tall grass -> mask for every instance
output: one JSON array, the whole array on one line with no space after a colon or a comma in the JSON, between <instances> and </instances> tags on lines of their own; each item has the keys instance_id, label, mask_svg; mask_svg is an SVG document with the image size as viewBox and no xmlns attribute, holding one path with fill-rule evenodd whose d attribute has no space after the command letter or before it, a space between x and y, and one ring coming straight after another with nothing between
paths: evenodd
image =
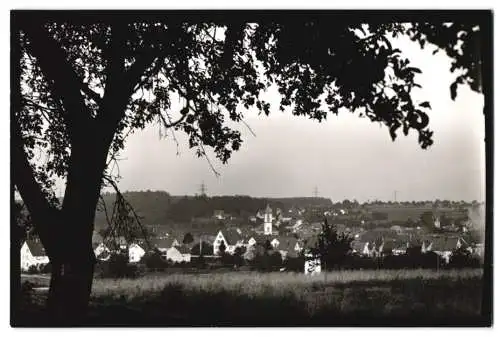
<instances>
[{"instance_id":1,"label":"tall grass","mask_svg":"<svg viewBox=\"0 0 500 337\"><path fill-rule=\"evenodd\" d=\"M326 277L326 284L324 274L306 275L295 273L246 273L240 272L217 274L203 274L191 275L181 274L159 275L151 275L136 279L95 279L93 287L93 297L110 295L114 297L123 297L132 298L160 292L166 287L178 286L188 291L194 291L215 292L224 291L241 294L246 294L252 297L272 294L279 296L285 293L301 291L305 289L321 286L329 286L363 282L370 283L389 282L409 280L421 280L422 282L434 280L447 280L451 282L457 282L461 280L482 277L482 270L476 269L450 270L437 271L418 269L411 269L407 270L390 270L348 271L329 272Z\"/></svg>"},{"instance_id":2,"label":"tall grass","mask_svg":"<svg viewBox=\"0 0 500 337\"><path fill-rule=\"evenodd\" d=\"M428 270L382 270L329 272L325 280L324 274L310 276L294 273L269 273L237 272L202 274L152 274L136 279L95 279L93 286L88 325L205 326L235 326L346 325L403 325L410 320L410 325L433 324L465 324L480 319L482 298L482 271L470 269L434 271ZM43 317L38 315L29 317Z\"/></svg>"}]
</instances>

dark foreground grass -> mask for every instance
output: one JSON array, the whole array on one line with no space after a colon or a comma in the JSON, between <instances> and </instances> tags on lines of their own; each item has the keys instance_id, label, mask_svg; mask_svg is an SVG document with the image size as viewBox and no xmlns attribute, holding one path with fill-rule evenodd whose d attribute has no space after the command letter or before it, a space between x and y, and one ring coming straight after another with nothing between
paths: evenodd
<instances>
[{"instance_id":1,"label":"dark foreground grass","mask_svg":"<svg viewBox=\"0 0 500 337\"><path fill-rule=\"evenodd\" d=\"M105 326L316 326L368 326L458 325L479 325L481 318L482 275L480 270L447 271L438 272L414 270L410 271L366 271L329 273L325 283L323 275L312 277L296 274L273 273L269 274L237 273L210 275L156 275L134 280L95 280L87 324ZM40 297L35 296L25 312L25 325L42 325L43 321L35 322L32 317L42 317Z\"/></svg>"}]
</instances>

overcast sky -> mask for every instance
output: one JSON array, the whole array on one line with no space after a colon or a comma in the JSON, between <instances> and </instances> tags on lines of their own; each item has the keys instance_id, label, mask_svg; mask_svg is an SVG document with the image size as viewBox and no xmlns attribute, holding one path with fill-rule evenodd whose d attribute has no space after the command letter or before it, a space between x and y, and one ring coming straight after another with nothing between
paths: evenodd
<instances>
[{"instance_id":1,"label":"overcast sky","mask_svg":"<svg viewBox=\"0 0 500 337\"><path fill-rule=\"evenodd\" d=\"M454 77L449 71L450 61L442 52L432 56L432 49L420 50L419 46L405 40L394 42L423 73L416 78L423 88L413 97L431 102L430 125L434 132L434 145L428 150L419 149L416 132L405 137L401 134L395 142L391 141L387 128L350 114L331 115L326 122L320 123L282 113L276 109L269 118L250 111L245 120L255 133L256 138L243 126L239 126L244 143L240 151L235 153L225 166L212 156L212 161L221 177L216 177L205 159L196 157L193 150L189 150L186 139L181 133L177 134L180 145L180 156L172 138L160 139L157 125L130 136L121 157L120 170L122 178L119 184L122 190L164 190L174 195L197 194L202 180L206 184L208 195L226 195L235 194L265 197L292 196L312 196L316 185L319 195L335 200L354 199L361 201L377 199L393 201L396 190L398 200L450 199L455 200L484 200L484 138L483 97L464 87L460 88L456 101L451 101L449 87ZM271 101L278 101L270 92Z\"/></svg>"}]
</instances>

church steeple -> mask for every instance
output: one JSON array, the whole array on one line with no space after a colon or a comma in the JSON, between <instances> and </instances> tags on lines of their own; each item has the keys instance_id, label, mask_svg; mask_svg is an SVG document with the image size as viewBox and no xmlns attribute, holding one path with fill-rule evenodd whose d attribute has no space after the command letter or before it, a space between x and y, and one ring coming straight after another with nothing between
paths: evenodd
<instances>
[{"instance_id":1,"label":"church steeple","mask_svg":"<svg viewBox=\"0 0 500 337\"><path fill-rule=\"evenodd\" d=\"M273 218L272 214L272 210L268 204L265 210L264 217L264 234L267 235L272 235L272 222Z\"/></svg>"}]
</instances>

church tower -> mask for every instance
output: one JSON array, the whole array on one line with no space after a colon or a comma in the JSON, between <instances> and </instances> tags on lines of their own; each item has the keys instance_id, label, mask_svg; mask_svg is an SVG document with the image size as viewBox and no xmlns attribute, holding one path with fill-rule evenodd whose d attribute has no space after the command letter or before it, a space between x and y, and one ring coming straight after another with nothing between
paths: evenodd
<instances>
[{"instance_id":1,"label":"church tower","mask_svg":"<svg viewBox=\"0 0 500 337\"><path fill-rule=\"evenodd\" d=\"M265 211L264 216L264 234L267 235L272 235L272 210L268 204Z\"/></svg>"}]
</instances>

